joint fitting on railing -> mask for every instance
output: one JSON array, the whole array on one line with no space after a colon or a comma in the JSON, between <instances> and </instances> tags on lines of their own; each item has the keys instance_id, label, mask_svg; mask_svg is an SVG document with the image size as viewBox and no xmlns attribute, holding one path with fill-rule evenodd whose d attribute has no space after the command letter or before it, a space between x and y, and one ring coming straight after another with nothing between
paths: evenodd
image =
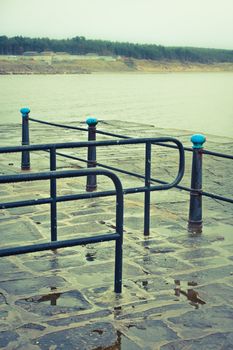
<instances>
[{"instance_id":1,"label":"joint fitting on railing","mask_svg":"<svg viewBox=\"0 0 233 350\"><path fill-rule=\"evenodd\" d=\"M203 145L206 141L206 137L204 135L200 134L194 134L193 136L192 134L191 141L193 144L192 148L194 149L198 149L203 148Z\"/></svg>"},{"instance_id":2,"label":"joint fitting on railing","mask_svg":"<svg viewBox=\"0 0 233 350\"><path fill-rule=\"evenodd\" d=\"M22 115L23 118L27 118L29 113L30 113L30 109L26 107L22 108L21 107L20 111Z\"/></svg>"},{"instance_id":3,"label":"joint fitting on railing","mask_svg":"<svg viewBox=\"0 0 233 350\"><path fill-rule=\"evenodd\" d=\"M202 230L203 224L202 220L196 221L198 220L194 221L189 220L188 227L188 231L193 234L198 234L202 233Z\"/></svg>"},{"instance_id":4,"label":"joint fitting on railing","mask_svg":"<svg viewBox=\"0 0 233 350\"><path fill-rule=\"evenodd\" d=\"M86 120L86 124L90 127L96 126L98 123L98 122L97 118L93 117L88 117Z\"/></svg>"}]
</instances>

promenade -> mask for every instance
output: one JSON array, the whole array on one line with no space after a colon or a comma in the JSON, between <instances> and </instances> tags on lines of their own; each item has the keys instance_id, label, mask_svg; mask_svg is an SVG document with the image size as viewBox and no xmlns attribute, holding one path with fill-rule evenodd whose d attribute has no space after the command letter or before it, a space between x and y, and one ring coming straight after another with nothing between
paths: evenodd
<instances>
[{"instance_id":1,"label":"promenade","mask_svg":"<svg viewBox=\"0 0 233 350\"><path fill-rule=\"evenodd\" d=\"M232 204L208 198L203 198L203 233L198 235L187 232L187 225L189 205L189 192L174 189L151 193L151 231L149 237L143 237L143 194L130 194L125 196L123 268L123 290L121 296L113 293L114 271L114 242L109 242L0 258L0 348L10 350L73 350L182 350L233 349L233 228ZM58 239L68 239L115 231L115 197L105 197L58 203ZM46 205L0 210L0 222L1 248L5 247L46 242L50 241L50 207ZM233 179L232 160L203 155L203 190L233 198L232 183ZM97 161L109 165L144 174L144 149L142 145L126 145L97 148ZM99 123L97 129L137 137L149 137L170 136L178 138L186 146L191 147L190 137L192 133L183 130L163 129L143 124L113 121ZM49 180L36 182L0 185L1 202L49 197ZM78 131L55 128L30 122L30 144L81 141L87 140L87 135ZM177 173L177 151L163 147L153 146L152 161L152 176L170 182ZM0 125L0 146L21 145L21 124ZM63 195L85 192L85 178L58 180L58 194ZM233 139L207 135L205 149L232 154ZM1 154L0 174L20 173L21 154ZM31 152L31 172L49 171L49 155L44 152ZM57 170L77 170L86 164L58 156ZM119 174L124 188L143 185L143 180ZM191 153L186 151L186 169L182 185L190 187ZM98 177L98 190L113 190L111 182L104 177ZM87 149L74 149L68 153L86 159ZM105 136L97 135L98 140L110 139Z\"/></svg>"}]
</instances>

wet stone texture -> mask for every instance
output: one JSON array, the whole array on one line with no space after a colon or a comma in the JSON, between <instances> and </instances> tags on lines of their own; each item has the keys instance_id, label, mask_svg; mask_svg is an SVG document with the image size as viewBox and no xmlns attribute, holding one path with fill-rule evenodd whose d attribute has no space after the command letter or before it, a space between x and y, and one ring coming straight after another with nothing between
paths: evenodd
<instances>
[{"instance_id":1,"label":"wet stone texture","mask_svg":"<svg viewBox=\"0 0 233 350\"><path fill-rule=\"evenodd\" d=\"M58 350L62 349L99 350L207 350L233 349L233 265L232 204L203 198L203 234L187 233L187 222L189 206L189 193L177 190L155 191L151 196L151 230L149 238L143 236L144 195L139 193L125 196L124 236L123 289L121 296L114 293L114 242L108 242L0 258L0 348L8 350ZM58 239L71 239L115 232L115 197L106 197L62 203L58 203ZM0 210L1 248L46 242L50 241L50 206L46 204L32 207L6 209ZM203 156L203 190L232 198L232 160ZM97 152L98 162L144 174L144 145L98 148ZM112 121L112 123L98 123L98 129L138 137L174 136L181 140L185 146L190 146L190 133L183 130L162 129L145 125ZM26 199L45 198L50 196L49 181L0 185L0 203ZM177 175L177 153L174 149L152 146L152 177L170 181ZM38 143L74 141L74 131L57 128L55 133L51 133L51 127L31 123L31 143ZM57 195L69 195L85 192L86 178L57 180ZM1 146L21 145L21 131L19 125L2 125ZM0 174L20 174L20 154L10 154L0 157ZM230 154L233 140L208 136L207 149ZM33 152L31 156L31 172L50 170L48 154ZM57 169L80 169L84 164L70 159L58 157ZM143 180L119 174L124 188L144 186ZM186 170L182 185L190 187L191 155L186 153ZM113 185L108 178L98 176L98 190L113 190ZM86 159L86 149L72 150L65 153ZM79 140L87 140L87 134L80 133ZM98 139L108 139L99 134Z\"/></svg>"},{"instance_id":2,"label":"wet stone texture","mask_svg":"<svg viewBox=\"0 0 233 350\"><path fill-rule=\"evenodd\" d=\"M116 331L111 323L97 323L99 322L81 327L69 328L69 329L47 334L41 337L34 340L33 343L37 345L44 350L48 350L52 347L65 350L67 349L90 350L90 349L103 348L108 346L113 345L117 342L117 335Z\"/></svg>"}]
</instances>

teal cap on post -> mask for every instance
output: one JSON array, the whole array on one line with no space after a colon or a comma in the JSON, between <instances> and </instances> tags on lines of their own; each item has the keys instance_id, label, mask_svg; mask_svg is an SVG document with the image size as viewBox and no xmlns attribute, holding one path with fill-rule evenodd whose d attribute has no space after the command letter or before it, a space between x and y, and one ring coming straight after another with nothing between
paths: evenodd
<instances>
[{"instance_id":1,"label":"teal cap on post","mask_svg":"<svg viewBox=\"0 0 233 350\"><path fill-rule=\"evenodd\" d=\"M192 134L191 141L193 144L192 148L194 149L198 149L203 148L203 145L206 141L206 137L204 135L200 134L194 134L193 136Z\"/></svg>"},{"instance_id":2,"label":"teal cap on post","mask_svg":"<svg viewBox=\"0 0 233 350\"><path fill-rule=\"evenodd\" d=\"M89 117L86 119L86 124L87 122L88 126L93 126L97 125L98 121L97 118L93 117Z\"/></svg>"},{"instance_id":3,"label":"teal cap on post","mask_svg":"<svg viewBox=\"0 0 233 350\"><path fill-rule=\"evenodd\" d=\"M20 111L22 115L22 117L27 117L30 112L30 109L26 107L22 108L21 107Z\"/></svg>"}]
</instances>

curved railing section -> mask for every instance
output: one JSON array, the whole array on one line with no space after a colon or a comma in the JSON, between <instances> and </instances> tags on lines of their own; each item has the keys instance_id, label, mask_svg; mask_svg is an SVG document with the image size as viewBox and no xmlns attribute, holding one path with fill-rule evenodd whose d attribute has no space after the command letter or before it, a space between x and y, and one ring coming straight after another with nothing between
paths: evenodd
<instances>
[{"instance_id":1,"label":"curved railing section","mask_svg":"<svg viewBox=\"0 0 233 350\"><path fill-rule=\"evenodd\" d=\"M88 237L79 238L67 240L57 240L57 222L54 210L56 207L57 202L67 201L69 196L57 197L56 195L56 191L51 191L51 196L47 198L21 201L22 202L0 203L0 209L5 209L14 207L21 207L30 205L51 204L51 242L45 243L7 248L0 249L0 257L29 253L47 250L97 243L115 240L116 241L115 250L115 267L114 290L117 293L121 293L122 289L122 255L123 233L123 191L121 183L118 177L113 173L103 169L81 169L83 170L63 171L53 171L38 173L10 175L0 175L0 184L22 182L46 180L50 180L51 187L56 188L56 180L63 178L75 178L92 174L99 175L103 175L109 177L112 181L115 187L116 203L116 233L109 233ZM77 194L72 199L76 199L93 198L92 193L87 193L83 194ZM95 197L101 197L103 192L95 193Z\"/></svg>"}]
</instances>

